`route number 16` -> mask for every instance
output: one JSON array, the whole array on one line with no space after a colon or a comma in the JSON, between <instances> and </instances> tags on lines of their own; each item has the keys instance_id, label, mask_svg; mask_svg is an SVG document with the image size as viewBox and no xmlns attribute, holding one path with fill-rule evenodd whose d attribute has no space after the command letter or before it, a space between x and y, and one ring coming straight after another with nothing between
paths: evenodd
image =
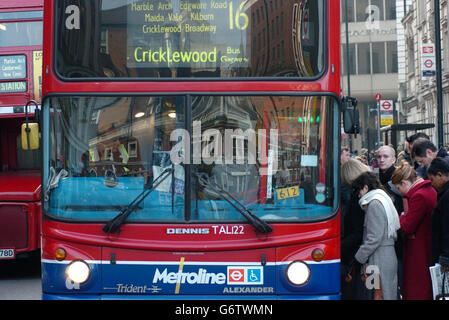
<instances>
[{"instance_id":1,"label":"route number 16","mask_svg":"<svg viewBox=\"0 0 449 320\"><path fill-rule=\"evenodd\" d=\"M235 22L235 27L240 30L244 30L248 27L249 21L248 15L246 13L242 12L243 8L246 3L246 1L242 2L239 7L236 11L234 16L233 2L231 0L229 3L229 16L230 30L234 30L234 20ZM240 23L243 18L243 24Z\"/></svg>"}]
</instances>

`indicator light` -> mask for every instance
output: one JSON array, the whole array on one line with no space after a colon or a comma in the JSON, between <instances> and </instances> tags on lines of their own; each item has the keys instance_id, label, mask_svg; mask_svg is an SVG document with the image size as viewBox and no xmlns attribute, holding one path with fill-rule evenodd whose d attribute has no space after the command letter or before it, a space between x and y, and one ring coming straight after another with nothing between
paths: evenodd
<instances>
[{"instance_id":1,"label":"indicator light","mask_svg":"<svg viewBox=\"0 0 449 320\"><path fill-rule=\"evenodd\" d=\"M325 255L323 250L318 248L317 248L313 250L312 255L312 259L317 262L320 262L324 260Z\"/></svg>"},{"instance_id":2,"label":"indicator light","mask_svg":"<svg viewBox=\"0 0 449 320\"><path fill-rule=\"evenodd\" d=\"M66 251L64 249L60 248L59 248L55 250L55 256L56 260L61 261L65 259L66 257Z\"/></svg>"}]
</instances>

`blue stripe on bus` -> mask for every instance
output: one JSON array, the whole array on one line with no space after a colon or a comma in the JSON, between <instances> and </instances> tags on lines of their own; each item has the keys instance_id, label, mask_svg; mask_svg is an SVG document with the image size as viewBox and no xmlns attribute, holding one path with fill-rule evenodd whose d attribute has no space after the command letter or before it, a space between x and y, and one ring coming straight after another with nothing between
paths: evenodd
<instances>
[{"instance_id":1,"label":"blue stripe on bus","mask_svg":"<svg viewBox=\"0 0 449 320\"><path fill-rule=\"evenodd\" d=\"M338 297L340 290L340 265L338 260L327 263L319 263L309 264L311 275L309 281L304 286L295 286L289 283L285 275L288 264L269 264L263 267L259 264L236 266L230 266L224 262L210 265L198 263L197 265L184 265L182 269L176 264L164 265L162 261L161 264L110 264L90 263L92 274L90 278L86 283L79 285L74 284L66 279L65 271L67 264L43 262L42 267L43 272L42 283L44 296L72 295L71 298L81 298L85 295L94 297L102 294L102 298L125 297L158 299L159 298L170 299L174 297L185 299L190 295L198 295L212 297L216 295L245 299L253 296L257 297L286 298L301 299L305 298L318 299L322 297ZM229 278L229 274L239 268L248 274L252 271L256 277L252 280L248 278L244 279L244 285ZM177 281L178 277L182 277L183 281Z\"/></svg>"}]
</instances>

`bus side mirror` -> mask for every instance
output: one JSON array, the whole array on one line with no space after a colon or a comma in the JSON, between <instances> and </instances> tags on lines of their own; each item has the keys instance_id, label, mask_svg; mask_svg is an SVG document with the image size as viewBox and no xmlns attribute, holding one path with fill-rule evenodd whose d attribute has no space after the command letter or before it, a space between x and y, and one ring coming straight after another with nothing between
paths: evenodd
<instances>
[{"instance_id":1,"label":"bus side mirror","mask_svg":"<svg viewBox=\"0 0 449 320\"><path fill-rule=\"evenodd\" d=\"M26 122L22 124L21 131L21 142L23 150L35 150L39 149L39 123L29 123L28 118L28 106L31 104L35 104L35 112L37 116L38 112L38 104L33 99L26 104L25 108Z\"/></svg>"},{"instance_id":2,"label":"bus side mirror","mask_svg":"<svg viewBox=\"0 0 449 320\"><path fill-rule=\"evenodd\" d=\"M357 108L357 99L350 97L344 97L342 101L343 120L343 124L345 133L350 134L356 134L360 133L360 120L359 112Z\"/></svg>"}]
</instances>

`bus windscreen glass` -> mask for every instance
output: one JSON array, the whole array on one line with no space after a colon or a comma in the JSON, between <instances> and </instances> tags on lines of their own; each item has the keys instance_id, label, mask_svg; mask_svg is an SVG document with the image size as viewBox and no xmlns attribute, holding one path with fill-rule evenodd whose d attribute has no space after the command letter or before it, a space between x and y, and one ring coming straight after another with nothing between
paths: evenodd
<instances>
[{"instance_id":1,"label":"bus windscreen glass","mask_svg":"<svg viewBox=\"0 0 449 320\"><path fill-rule=\"evenodd\" d=\"M56 18L56 72L67 80L71 78L256 78L261 77L298 78L310 78L319 76L324 72L325 0L288 0L256 1L240 0L121 0L111 1L89 0L84 1L63 0L57 1Z\"/></svg>"},{"instance_id":2,"label":"bus windscreen glass","mask_svg":"<svg viewBox=\"0 0 449 320\"><path fill-rule=\"evenodd\" d=\"M174 95L162 96L91 96L57 97L50 99L50 168L50 187L45 188L46 213L56 219L83 221L105 221L113 218L147 188L152 190L128 218L127 222L164 221L180 222L191 221L246 221L234 204L242 205L263 220L288 222L320 220L334 215L336 208L335 193L337 180L335 176L337 160L328 155L337 154L336 131L337 117L333 116L338 104L334 98L327 96L274 96ZM170 170L165 179L158 179Z\"/></svg>"}]
</instances>

